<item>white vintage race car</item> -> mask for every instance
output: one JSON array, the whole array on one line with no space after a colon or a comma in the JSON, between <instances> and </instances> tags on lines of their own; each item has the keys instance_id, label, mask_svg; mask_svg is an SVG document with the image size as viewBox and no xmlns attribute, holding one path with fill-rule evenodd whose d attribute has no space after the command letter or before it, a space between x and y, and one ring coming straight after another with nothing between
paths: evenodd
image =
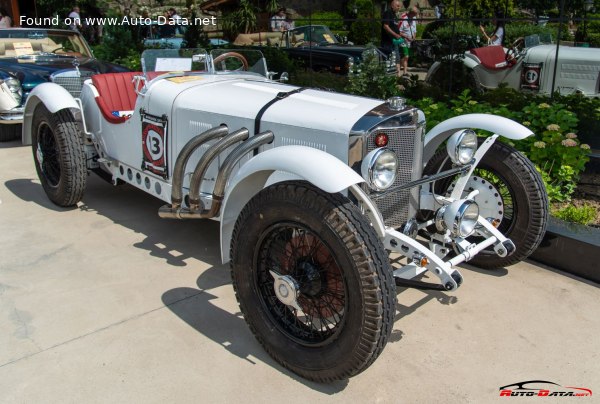
<instances>
[{"instance_id":1,"label":"white vintage race car","mask_svg":"<svg viewBox=\"0 0 600 404\"><path fill-rule=\"evenodd\" d=\"M508 49L501 46L488 46L471 49L465 53L462 60L470 75L471 85L476 89L484 90L497 88L500 84L505 83L508 87L531 93L549 95L553 89L563 95L578 94L590 97L600 97L600 49L565 46L559 45L557 54L557 44L545 43L541 42L539 35L532 35L527 37L517 39ZM426 80L431 83L440 83L447 74L443 61L434 63L428 72Z\"/></svg>"},{"instance_id":2,"label":"white vintage race car","mask_svg":"<svg viewBox=\"0 0 600 404\"><path fill-rule=\"evenodd\" d=\"M397 285L455 291L464 280L456 265L469 260L485 268L504 267L527 257L540 243L547 223L548 205L542 181L531 163L511 147L496 141L499 135L516 141L532 134L526 127L502 117L476 114L449 119L425 133L424 113L407 105L398 97L385 101L286 85L267 79L266 64L259 51L150 50L143 53L143 72L99 74L86 81L79 100L54 83L39 84L32 92L25 107L23 142L32 145L34 163L46 194L58 206L72 206L83 198L89 170L116 184L127 183L166 202L157 214L168 219L214 219L219 221L222 261L230 263L234 286L241 310L254 335L277 362L308 379L324 382L351 377L366 369L381 353L393 328ZM471 128L485 129L495 134L480 143ZM428 270L439 283L423 282L422 277ZM394 267L388 255L394 254Z\"/></svg>"}]
</instances>

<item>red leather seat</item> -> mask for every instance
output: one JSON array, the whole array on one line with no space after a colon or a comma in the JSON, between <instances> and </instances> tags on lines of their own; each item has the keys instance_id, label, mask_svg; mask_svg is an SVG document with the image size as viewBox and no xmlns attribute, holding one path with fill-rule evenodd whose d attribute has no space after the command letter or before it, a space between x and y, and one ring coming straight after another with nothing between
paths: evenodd
<instances>
[{"instance_id":1,"label":"red leather seat","mask_svg":"<svg viewBox=\"0 0 600 404\"><path fill-rule=\"evenodd\" d=\"M493 45L484 47L471 49L470 52L478 58L483 66L488 69L495 70L499 70L508 67L508 64L506 60L506 56L503 47L499 45Z\"/></svg>"},{"instance_id":2,"label":"red leather seat","mask_svg":"<svg viewBox=\"0 0 600 404\"><path fill-rule=\"evenodd\" d=\"M107 121L117 124L125 122L129 117L123 117L115 116L112 112L121 111L131 111L135 108L135 104L137 96L135 92L132 80L134 76L143 74L140 72L125 72L121 73L111 73L99 74L92 76L92 82L97 90L99 95L96 100L102 114Z\"/></svg>"}]
</instances>

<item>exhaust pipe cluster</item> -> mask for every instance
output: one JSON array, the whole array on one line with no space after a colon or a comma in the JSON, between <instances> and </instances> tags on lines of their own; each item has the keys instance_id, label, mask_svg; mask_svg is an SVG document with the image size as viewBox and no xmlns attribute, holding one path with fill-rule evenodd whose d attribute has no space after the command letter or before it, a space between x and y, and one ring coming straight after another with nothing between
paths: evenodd
<instances>
[{"instance_id":1,"label":"exhaust pipe cluster","mask_svg":"<svg viewBox=\"0 0 600 404\"><path fill-rule=\"evenodd\" d=\"M172 187L171 205L164 205L159 210L159 216L163 218L186 219L212 218L219 214L224 195L224 190L235 165L248 153L261 146L273 142L274 134L270 131L260 133L249 139L249 130L244 128L231 133L225 125L210 129L194 137L184 146L177 159L174 168ZM200 191L202 182L207 169L217 156L225 150L239 142L243 142L230 153L219 169L212 195L212 203L209 209L205 209L200 199ZM182 207L183 199L183 181L186 165L193 152L207 142L215 139L221 139L206 151L197 164L190 181L189 208Z\"/></svg>"}]
</instances>

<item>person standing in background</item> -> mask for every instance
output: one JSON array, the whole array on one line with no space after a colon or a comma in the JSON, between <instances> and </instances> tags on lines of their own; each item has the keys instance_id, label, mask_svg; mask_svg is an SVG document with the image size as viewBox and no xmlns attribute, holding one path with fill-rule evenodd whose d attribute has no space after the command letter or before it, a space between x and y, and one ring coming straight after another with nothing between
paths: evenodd
<instances>
[{"instance_id":1,"label":"person standing in background","mask_svg":"<svg viewBox=\"0 0 600 404\"><path fill-rule=\"evenodd\" d=\"M401 66L402 64L403 75L408 75L408 70L409 50L412 42L416 39L417 27L417 22L416 18L419 11L416 6L413 6L404 14L400 17L399 32L403 40L403 42L399 44L402 55Z\"/></svg>"},{"instance_id":2,"label":"person standing in background","mask_svg":"<svg viewBox=\"0 0 600 404\"><path fill-rule=\"evenodd\" d=\"M401 5L399 0L392 0L389 4L389 8L384 12L382 20L382 40L381 45L388 55L394 54L395 55L397 74L399 77L401 74L401 62L399 50L399 42L401 42L401 38L399 28L399 16Z\"/></svg>"},{"instance_id":3,"label":"person standing in background","mask_svg":"<svg viewBox=\"0 0 600 404\"><path fill-rule=\"evenodd\" d=\"M284 31L291 30L295 28L295 24L292 18L292 14L287 12L285 14L285 19L283 23L282 24L282 31Z\"/></svg>"},{"instance_id":4,"label":"person standing in background","mask_svg":"<svg viewBox=\"0 0 600 404\"><path fill-rule=\"evenodd\" d=\"M0 28L11 28L12 26L12 20L5 9L4 8L0 8Z\"/></svg>"},{"instance_id":5,"label":"person standing in background","mask_svg":"<svg viewBox=\"0 0 600 404\"><path fill-rule=\"evenodd\" d=\"M79 33L82 26L81 25L80 9L79 8L76 4L72 9L68 16L71 20L71 24L69 26L70 29Z\"/></svg>"},{"instance_id":6,"label":"person standing in background","mask_svg":"<svg viewBox=\"0 0 600 404\"><path fill-rule=\"evenodd\" d=\"M504 16L501 11L497 11L491 22L496 26L491 36L487 34L483 25L480 25L479 28L483 36L489 45L503 45L504 41L505 31L505 25Z\"/></svg>"},{"instance_id":7,"label":"person standing in background","mask_svg":"<svg viewBox=\"0 0 600 404\"><path fill-rule=\"evenodd\" d=\"M280 7L275 14L271 17L270 21L270 25L271 31L276 32L281 32L286 19L286 11L285 7Z\"/></svg>"}]
</instances>

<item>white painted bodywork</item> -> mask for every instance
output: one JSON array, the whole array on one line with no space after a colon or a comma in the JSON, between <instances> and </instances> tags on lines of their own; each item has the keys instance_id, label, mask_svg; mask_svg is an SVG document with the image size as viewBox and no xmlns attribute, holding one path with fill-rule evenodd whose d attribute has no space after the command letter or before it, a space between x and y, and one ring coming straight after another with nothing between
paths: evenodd
<instances>
[{"instance_id":1,"label":"white painted bodywork","mask_svg":"<svg viewBox=\"0 0 600 404\"><path fill-rule=\"evenodd\" d=\"M329 193L337 193L343 191L352 185L364 182L363 178L355 172L346 164L329 154L320 150L304 146L284 146L263 152L243 165L234 177L230 180L229 185L225 193L226 197L223 204L221 218L221 251L223 263L229 261L229 247L234 226L239 212L254 195L271 183L280 181L269 181L275 175L282 173L291 175L295 178L304 179L319 188ZM281 180L285 180L291 177L282 177Z\"/></svg>"},{"instance_id":2,"label":"white painted bodywork","mask_svg":"<svg viewBox=\"0 0 600 404\"><path fill-rule=\"evenodd\" d=\"M513 140L520 140L532 135L534 133L524 126L510 119L499 116L488 114L468 114L448 119L440 123L430 130L425 136L423 158L424 164L428 161L442 143L457 130L464 129L479 129L491 132Z\"/></svg>"}]
</instances>

